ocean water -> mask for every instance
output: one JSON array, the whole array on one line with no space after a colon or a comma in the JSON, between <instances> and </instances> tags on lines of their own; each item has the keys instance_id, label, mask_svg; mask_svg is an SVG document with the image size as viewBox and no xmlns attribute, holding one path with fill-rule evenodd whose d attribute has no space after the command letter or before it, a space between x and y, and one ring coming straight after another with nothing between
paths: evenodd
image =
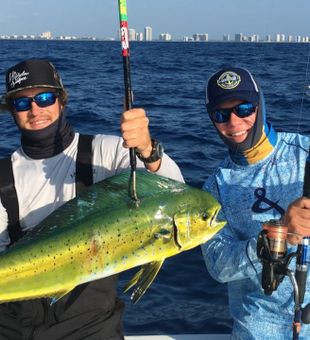
<instances>
[{"instance_id":1,"label":"ocean water","mask_svg":"<svg viewBox=\"0 0 310 340\"><path fill-rule=\"evenodd\" d=\"M150 128L152 135L163 142L166 152L177 161L187 182L193 186L200 187L227 152L216 134L205 111L205 85L211 74L226 65L246 67L255 75L262 87L266 100L267 116L276 129L310 134L310 97L305 94L304 88L310 84L309 64L310 44L222 43L169 43L159 42L145 43L131 42L131 71L135 106L145 108L150 118ZM4 93L4 71L12 65L26 58L45 58L51 60L57 67L69 92L69 101L66 112L75 129L84 133L120 134L119 125L123 104L123 73L120 42L18 41L0 41L0 93ZM226 333L230 333L232 323L227 304L226 285L215 282L207 273L199 247L166 260L156 279L142 299L135 306L130 302L129 294L122 294L122 287L137 270L131 270L120 275L119 293L126 303L124 325L126 334ZM0 116L0 157L6 156L19 145L19 134L11 116L3 112Z\"/></svg>"}]
</instances>

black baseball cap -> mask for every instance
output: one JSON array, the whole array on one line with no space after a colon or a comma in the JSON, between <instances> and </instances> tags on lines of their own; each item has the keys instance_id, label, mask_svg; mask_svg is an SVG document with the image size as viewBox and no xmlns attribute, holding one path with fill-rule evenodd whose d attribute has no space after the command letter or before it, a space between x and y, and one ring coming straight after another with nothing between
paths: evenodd
<instances>
[{"instance_id":1,"label":"black baseball cap","mask_svg":"<svg viewBox=\"0 0 310 340\"><path fill-rule=\"evenodd\" d=\"M208 82L206 93L206 102L207 110L210 111L214 110L218 105L226 101L233 99L237 99L246 101L255 105L258 105L259 101L259 87L251 73L247 70L242 68L234 68L232 67L223 69L217 72L211 76Z\"/></svg>"},{"instance_id":2,"label":"black baseball cap","mask_svg":"<svg viewBox=\"0 0 310 340\"><path fill-rule=\"evenodd\" d=\"M24 89L36 87L43 87L59 89L64 89L63 84L61 78L52 63L46 60L38 59L30 59L19 63L7 70L6 75L6 92L5 96L7 97L16 92Z\"/></svg>"}]
</instances>

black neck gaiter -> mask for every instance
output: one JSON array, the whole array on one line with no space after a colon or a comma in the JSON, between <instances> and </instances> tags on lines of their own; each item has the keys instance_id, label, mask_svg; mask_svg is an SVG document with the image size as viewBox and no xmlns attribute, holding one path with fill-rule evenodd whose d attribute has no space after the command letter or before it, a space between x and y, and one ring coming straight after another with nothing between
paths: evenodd
<instances>
[{"instance_id":1,"label":"black neck gaiter","mask_svg":"<svg viewBox=\"0 0 310 340\"><path fill-rule=\"evenodd\" d=\"M40 159L49 158L54 156L60 153L70 145L74 138L74 131L70 123L66 119L64 113L61 113L60 118L47 127L40 130L32 130L20 129L21 133L21 142L23 150L26 155L34 159Z\"/></svg>"}]
</instances>

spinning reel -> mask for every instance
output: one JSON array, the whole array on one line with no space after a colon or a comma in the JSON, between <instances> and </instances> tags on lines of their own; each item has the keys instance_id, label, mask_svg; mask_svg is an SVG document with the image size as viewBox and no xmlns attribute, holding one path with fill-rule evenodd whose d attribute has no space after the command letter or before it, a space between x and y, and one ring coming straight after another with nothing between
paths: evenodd
<instances>
[{"instance_id":1,"label":"spinning reel","mask_svg":"<svg viewBox=\"0 0 310 340\"><path fill-rule=\"evenodd\" d=\"M304 297L307 274L307 265L303 268L299 268L299 265L297 264L295 273L289 269L289 265L294 256L298 259L301 255L299 246L297 251L289 254L287 254L287 242L288 228L279 220L271 220L264 223L261 231L258 236L257 247L257 255L263 265L262 276L262 287L266 295L271 295L278 287L283 280L285 276L289 277L294 290L295 312L301 313L301 319L303 323L308 324L310 323L310 303L303 308L301 308Z\"/></svg>"}]
</instances>

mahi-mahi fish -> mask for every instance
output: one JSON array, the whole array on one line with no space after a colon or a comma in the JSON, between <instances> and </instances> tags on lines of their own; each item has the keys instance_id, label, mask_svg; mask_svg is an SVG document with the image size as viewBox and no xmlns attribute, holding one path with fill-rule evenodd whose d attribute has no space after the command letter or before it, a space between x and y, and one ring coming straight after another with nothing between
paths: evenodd
<instances>
[{"instance_id":1,"label":"mahi-mahi fish","mask_svg":"<svg viewBox=\"0 0 310 340\"><path fill-rule=\"evenodd\" d=\"M166 258L195 247L205 242L221 229L225 223L215 220L221 206L214 197L206 192L183 183L143 171L137 171L137 190L139 197L139 204L128 197L128 184L130 173L127 171L95 184L76 198L69 201L53 212L20 240L0 255L0 303L44 297L50 298L55 302L80 284L112 275L137 266L143 266L127 285L125 290L135 286L132 296L133 303L137 301L151 284Z\"/></svg>"}]
</instances>

